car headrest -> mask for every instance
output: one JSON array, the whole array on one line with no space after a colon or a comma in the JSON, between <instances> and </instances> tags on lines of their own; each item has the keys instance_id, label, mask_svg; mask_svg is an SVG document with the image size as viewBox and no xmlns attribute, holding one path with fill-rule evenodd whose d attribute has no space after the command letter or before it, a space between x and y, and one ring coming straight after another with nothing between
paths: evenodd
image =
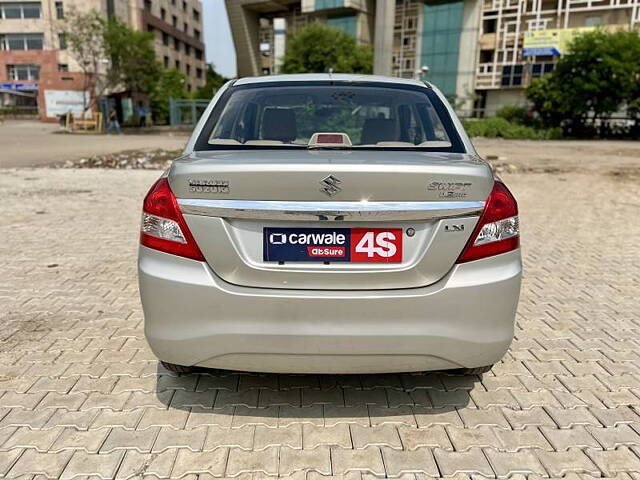
<instances>
[{"instance_id":1,"label":"car headrest","mask_svg":"<svg viewBox=\"0 0 640 480\"><path fill-rule=\"evenodd\" d=\"M396 123L394 119L370 118L364 122L361 134L361 144L375 144L384 141L396 141L398 140L396 132Z\"/></svg>"},{"instance_id":2,"label":"car headrest","mask_svg":"<svg viewBox=\"0 0 640 480\"><path fill-rule=\"evenodd\" d=\"M297 129L295 113L292 109L280 108L267 108L264 112L262 122L262 138L265 140L275 140L283 142L290 142L296 139L297 135Z\"/></svg>"}]
</instances>

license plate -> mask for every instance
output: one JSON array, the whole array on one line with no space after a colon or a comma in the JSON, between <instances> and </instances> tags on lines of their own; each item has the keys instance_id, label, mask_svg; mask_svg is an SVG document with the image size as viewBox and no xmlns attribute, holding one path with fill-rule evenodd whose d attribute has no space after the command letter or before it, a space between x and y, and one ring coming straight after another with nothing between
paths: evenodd
<instances>
[{"instance_id":1,"label":"license plate","mask_svg":"<svg viewBox=\"0 0 640 480\"><path fill-rule=\"evenodd\" d=\"M271 262L312 262L316 261L325 262L374 262L397 263L402 261L402 228L292 228L264 227L263 232L263 260Z\"/></svg>"}]
</instances>

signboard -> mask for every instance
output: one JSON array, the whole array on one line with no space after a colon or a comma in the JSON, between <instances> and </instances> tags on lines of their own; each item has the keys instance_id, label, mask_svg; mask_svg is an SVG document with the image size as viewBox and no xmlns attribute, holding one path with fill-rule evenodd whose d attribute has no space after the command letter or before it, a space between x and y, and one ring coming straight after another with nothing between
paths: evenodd
<instances>
[{"instance_id":1,"label":"signboard","mask_svg":"<svg viewBox=\"0 0 640 480\"><path fill-rule=\"evenodd\" d=\"M132 99L129 97L125 97L127 98L122 98L121 105L122 105L123 119L124 122L128 122L133 116L133 108Z\"/></svg>"},{"instance_id":2,"label":"signboard","mask_svg":"<svg viewBox=\"0 0 640 480\"><path fill-rule=\"evenodd\" d=\"M578 27L580 28L551 29L525 32L523 46L523 57L536 56L558 56L566 53L569 42L577 35L593 30L597 27Z\"/></svg>"},{"instance_id":3,"label":"signboard","mask_svg":"<svg viewBox=\"0 0 640 480\"><path fill-rule=\"evenodd\" d=\"M88 92L72 90L45 90L44 94L46 110L46 116L51 118L71 112L75 116L82 116L84 112L84 106L89 104L89 96Z\"/></svg>"},{"instance_id":4,"label":"signboard","mask_svg":"<svg viewBox=\"0 0 640 480\"><path fill-rule=\"evenodd\" d=\"M9 82L5 83L0 83L0 88L19 91L33 91L38 89L37 83L16 83Z\"/></svg>"}]
</instances>

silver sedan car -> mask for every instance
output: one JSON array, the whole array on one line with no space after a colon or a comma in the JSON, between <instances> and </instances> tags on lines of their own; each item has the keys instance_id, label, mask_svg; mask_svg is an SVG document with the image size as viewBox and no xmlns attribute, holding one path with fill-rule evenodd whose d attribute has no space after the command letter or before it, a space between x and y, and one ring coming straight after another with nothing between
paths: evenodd
<instances>
[{"instance_id":1,"label":"silver sedan car","mask_svg":"<svg viewBox=\"0 0 640 480\"><path fill-rule=\"evenodd\" d=\"M433 85L413 80L370 76L318 74L245 78L231 81L218 91L194 131L182 155L152 187L144 200L139 255L139 282L148 343L167 369L187 373L193 366L259 372L332 373L400 372L453 369L476 375L486 371L505 354L512 340L521 280L518 210L514 197L475 151L447 100Z\"/></svg>"}]
</instances>

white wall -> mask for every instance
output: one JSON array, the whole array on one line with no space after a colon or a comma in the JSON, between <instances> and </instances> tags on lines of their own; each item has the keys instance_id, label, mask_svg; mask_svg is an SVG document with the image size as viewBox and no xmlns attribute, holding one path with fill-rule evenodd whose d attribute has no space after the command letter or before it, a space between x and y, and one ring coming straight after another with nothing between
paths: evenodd
<instances>
[{"instance_id":1,"label":"white wall","mask_svg":"<svg viewBox=\"0 0 640 480\"><path fill-rule=\"evenodd\" d=\"M499 90L488 90L487 95L485 111L485 116L493 116L499 108L505 105L511 105L526 106L527 104L523 89L503 89Z\"/></svg>"}]
</instances>

